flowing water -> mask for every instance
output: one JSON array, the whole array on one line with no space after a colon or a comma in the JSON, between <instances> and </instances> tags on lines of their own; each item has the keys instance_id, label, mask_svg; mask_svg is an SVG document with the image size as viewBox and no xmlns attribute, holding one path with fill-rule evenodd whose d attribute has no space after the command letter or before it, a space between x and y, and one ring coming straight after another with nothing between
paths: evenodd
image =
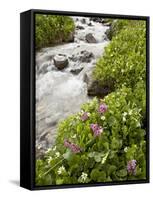
<instances>
[{"instance_id":1,"label":"flowing water","mask_svg":"<svg viewBox=\"0 0 153 200\"><path fill-rule=\"evenodd\" d=\"M60 120L62 120L68 116L79 111L82 104L90 100L87 94L87 85L83 78L85 73L92 71L98 58L103 54L104 48L108 43L105 33L108 28L100 23L90 20L90 18L80 17L73 17L76 26L74 42L68 43L47 48L43 48L41 51L36 53L36 153L38 157L48 148L53 145L54 141L55 141L57 125ZM53 57L58 54L63 54L67 56L68 60L68 65L65 69L61 70L56 68L53 61ZM81 52L87 52L92 53L91 58L87 61L80 59ZM86 34L91 33L97 41L96 43L88 43L86 40ZM71 72L79 69L81 72L75 74Z\"/></svg>"}]
</instances>

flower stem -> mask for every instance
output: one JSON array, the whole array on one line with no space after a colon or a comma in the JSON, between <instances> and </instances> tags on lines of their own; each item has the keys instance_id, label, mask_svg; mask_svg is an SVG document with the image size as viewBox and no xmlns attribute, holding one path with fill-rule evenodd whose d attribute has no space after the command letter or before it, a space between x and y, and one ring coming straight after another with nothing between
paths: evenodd
<instances>
[{"instance_id":1,"label":"flower stem","mask_svg":"<svg viewBox=\"0 0 153 200\"><path fill-rule=\"evenodd\" d=\"M63 161L65 158L64 158L58 162L46 172L41 176L43 176L47 175L50 171Z\"/></svg>"}]
</instances>

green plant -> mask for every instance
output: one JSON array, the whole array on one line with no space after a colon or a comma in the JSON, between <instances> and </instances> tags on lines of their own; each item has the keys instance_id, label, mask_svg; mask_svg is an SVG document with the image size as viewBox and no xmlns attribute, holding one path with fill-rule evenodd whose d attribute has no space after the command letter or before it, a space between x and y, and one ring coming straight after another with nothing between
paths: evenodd
<instances>
[{"instance_id":1,"label":"green plant","mask_svg":"<svg viewBox=\"0 0 153 200\"><path fill-rule=\"evenodd\" d=\"M36 169L36 185L47 184L70 184L94 182L103 182L127 180L144 179L145 177L145 131L142 127L142 122L141 109L136 103L134 94L130 88L122 87L122 88L110 94L101 101L99 102L96 97L92 102L82 105L82 112L71 116L62 122L60 123L57 137L55 147L47 152L43 160L37 160ZM135 159L137 163L136 168L136 174L132 174L128 173L127 166L128 162ZM92 123L100 125L100 134L96 135L91 127ZM103 113L99 112L99 106L102 104L107 105L107 110ZM82 121L82 116L84 113L88 113L88 118ZM73 151L73 145L78 147L80 151ZM69 141L70 146L65 144L65 140Z\"/></svg>"},{"instance_id":2,"label":"green plant","mask_svg":"<svg viewBox=\"0 0 153 200\"><path fill-rule=\"evenodd\" d=\"M74 30L75 26L73 21L72 18L71 18L67 16L61 16L47 15L37 14L36 17L36 35L35 33L36 39L36 48L41 48L50 45L62 42L67 40L72 32L74 32Z\"/></svg>"},{"instance_id":3,"label":"green plant","mask_svg":"<svg viewBox=\"0 0 153 200\"><path fill-rule=\"evenodd\" d=\"M97 63L93 74L95 79L100 81L103 85L106 82L112 81L115 87L115 88L119 88L123 85L127 86L128 87L134 88L137 82L143 80L145 85L146 71L146 36L145 21L137 20L132 23L127 20L125 20L124 24L122 21L118 20L118 27L117 25L118 34L115 34L115 35L109 45L106 47L104 55L100 59Z\"/></svg>"}]
</instances>

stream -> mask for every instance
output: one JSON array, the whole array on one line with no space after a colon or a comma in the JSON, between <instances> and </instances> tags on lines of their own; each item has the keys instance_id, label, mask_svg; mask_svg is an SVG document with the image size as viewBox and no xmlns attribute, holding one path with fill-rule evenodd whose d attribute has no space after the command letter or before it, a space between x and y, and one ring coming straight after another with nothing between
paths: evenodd
<instances>
[{"instance_id":1,"label":"stream","mask_svg":"<svg viewBox=\"0 0 153 200\"><path fill-rule=\"evenodd\" d=\"M105 32L110 27L105 26L101 23L92 20L88 17L73 17L76 26L74 36L74 40L75 41L41 49L42 50L36 53L36 157L43 155L46 150L53 145L56 137L56 132L58 123L65 118L70 115L79 111L82 104L93 99L87 95L87 84L85 80L85 75L92 72L95 65L98 59L100 58L104 51L104 47L110 42L107 39ZM60 62L62 61L66 66L59 69L56 65L54 57Z\"/></svg>"}]
</instances>

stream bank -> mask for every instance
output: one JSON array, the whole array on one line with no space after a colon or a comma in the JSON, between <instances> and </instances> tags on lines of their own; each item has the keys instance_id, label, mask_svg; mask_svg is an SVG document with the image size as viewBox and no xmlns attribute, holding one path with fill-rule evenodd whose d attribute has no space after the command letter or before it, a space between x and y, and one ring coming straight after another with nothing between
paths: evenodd
<instances>
[{"instance_id":1,"label":"stream bank","mask_svg":"<svg viewBox=\"0 0 153 200\"><path fill-rule=\"evenodd\" d=\"M40 51L36 53L36 157L42 156L47 149L53 145L56 137L56 132L58 123L70 115L75 113L79 111L82 104L90 100L92 97L88 95L89 89L90 84L91 86L92 79L91 75L97 61L102 55L104 51L105 46L109 43L106 36L106 32L110 26L106 26L99 22L87 17L73 17L75 24L74 42L53 46L53 47L44 48Z\"/></svg>"}]
</instances>

